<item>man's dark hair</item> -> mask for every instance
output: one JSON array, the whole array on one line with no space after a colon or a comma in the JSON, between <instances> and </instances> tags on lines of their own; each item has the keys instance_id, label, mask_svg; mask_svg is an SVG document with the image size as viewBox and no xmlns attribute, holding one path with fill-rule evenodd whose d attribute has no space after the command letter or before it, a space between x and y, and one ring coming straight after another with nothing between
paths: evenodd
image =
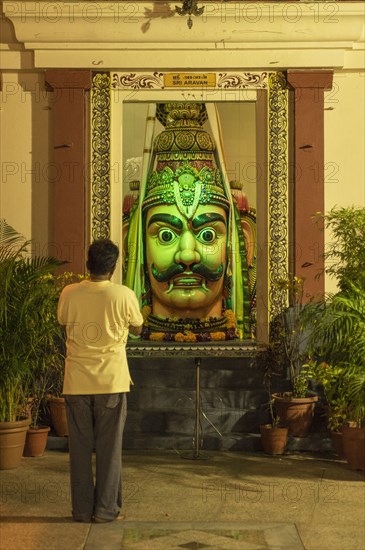
<instances>
[{"instance_id":1,"label":"man's dark hair","mask_svg":"<svg viewBox=\"0 0 365 550\"><path fill-rule=\"evenodd\" d=\"M86 266L90 273L96 275L104 275L113 271L117 262L119 255L119 249L110 239L100 239L91 243L88 249L87 260Z\"/></svg>"}]
</instances>

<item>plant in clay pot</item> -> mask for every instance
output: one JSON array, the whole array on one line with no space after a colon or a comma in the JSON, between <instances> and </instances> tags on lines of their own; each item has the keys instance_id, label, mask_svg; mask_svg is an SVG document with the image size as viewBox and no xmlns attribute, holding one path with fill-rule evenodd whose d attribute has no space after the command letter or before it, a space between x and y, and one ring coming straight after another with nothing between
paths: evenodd
<instances>
[{"instance_id":1,"label":"plant in clay pot","mask_svg":"<svg viewBox=\"0 0 365 550\"><path fill-rule=\"evenodd\" d=\"M288 428L281 425L280 419L276 414L273 407L273 402L272 398L269 402L269 408L271 412L272 416L271 423L265 424L260 425L261 440L264 451L269 454L275 455L279 455L284 453L287 441L288 433Z\"/></svg>"},{"instance_id":2,"label":"plant in clay pot","mask_svg":"<svg viewBox=\"0 0 365 550\"><path fill-rule=\"evenodd\" d=\"M30 397L29 402L29 407L31 420L31 424L28 430L26 438L26 442L23 455L28 457L31 456L42 456L46 447L48 434L50 427L43 422L49 416L48 398L53 386L54 367L61 359L56 343L58 339L54 338L49 343L48 352L40 357L36 373L27 381L26 388Z\"/></svg>"},{"instance_id":3,"label":"plant in clay pot","mask_svg":"<svg viewBox=\"0 0 365 550\"><path fill-rule=\"evenodd\" d=\"M326 410L326 422L331 435L333 445L337 454L340 458L344 458L342 446L342 430L347 420L348 413L347 409L349 400L348 387L343 378L343 370L341 367L330 365L324 361L312 361L310 363L312 380L322 388L324 397L324 403Z\"/></svg>"},{"instance_id":4,"label":"plant in clay pot","mask_svg":"<svg viewBox=\"0 0 365 550\"><path fill-rule=\"evenodd\" d=\"M302 302L304 290L304 280L295 276L289 276L277 282L277 287L288 294L291 306L282 312L280 320L279 342L276 343L276 348L280 350L282 358L288 369L291 391L273 394L276 410L284 425L288 427L289 436L305 437L309 432L313 418L315 404L319 397L310 390L309 383L311 377L310 366L308 362L308 355L305 349L306 339L302 319Z\"/></svg>"},{"instance_id":5,"label":"plant in clay pot","mask_svg":"<svg viewBox=\"0 0 365 550\"><path fill-rule=\"evenodd\" d=\"M273 369L272 368L275 363L272 348L269 348L264 359L264 370L263 381L268 393L269 399L268 403L267 403L271 421L270 423L260 425L261 442L265 452L272 455L280 455L284 453L287 441L288 432L288 428L281 425L280 418L276 413L274 406L274 400L271 394Z\"/></svg>"},{"instance_id":6,"label":"plant in clay pot","mask_svg":"<svg viewBox=\"0 0 365 550\"><path fill-rule=\"evenodd\" d=\"M345 282L344 289L333 295L329 295L325 304L313 306L308 310L313 328L309 343L314 353L319 357L323 357L332 367L328 367L333 374L332 379L326 377L321 381L328 396L330 410L334 411L334 420L341 420L344 443L344 452L351 466L357 469L365 469L364 443L365 435L364 423L365 413L365 285L363 289L358 283ZM362 441L359 445L359 460L349 458L346 453L345 440L352 437L356 434Z\"/></svg>"},{"instance_id":7,"label":"plant in clay pot","mask_svg":"<svg viewBox=\"0 0 365 550\"><path fill-rule=\"evenodd\" d=\"M349 207L345 208L334 208L327 214L318 216L333 236L324 256L327 261L325 272L329 275L335 277L339 291L332 293L328 293L321 302L305 306L305 321L309 331L308 346L313 356L331 366L331 370L335 375L335 380L328 382L330 390L330 403L341 417L344 448L345 455L351 468L365 470L365 270L365 208Z\"/></svg>"},{"instance_id":8,"label":"plant in clay pot","mask_svg":"<svg viewBox=\"0 0 365 550\"><path fill-rule=\"evenodd\" d=\"M57 285L60 276L54 276L51 272L42 277L40 282L37 312L37 327L34 331L37 341L37 347L33 348L39 352L33 354L34 369L29 377L25 381L26 390L30 398L30 405L31 425L27 433L24 456L41 456L44 452L50 427L44 424L44 420L48 417L49 409L48 402L50 393L59 388L61 376L63 380L64 351L63 347L64 333L58 322L57 315L57 308L60 291Z\"/></svg>"},{"instance_id":9,"label":"plant in clay pot","mask_svg":"<svg viewBox=\"0 0 365 550\"><path fill-rule=\"evenodd\" d=\"M13 448L14 460L1 456L1 468L10 468L19 466L24 446L26 432L31 421L30 415L26 414L27 418L19 419L24 413L29 395L27 389L30 380L36 380L39 361L46 357L48 351L44 341L52 337L49 318L53 313L50 303L42 304L48 290L47 278L60 263L56 259L31 256L28 250L31 244L4 220L0 220L0 368L0 424L5 438L0 445L1 450ZM19 443L7 443L11 435L15 437L15 433L19 435ZM19 421L24 425L24 430L18 426ZM59 331L54 323L53 329ZM12 424L11 429L8 423Z\"/></svg>"},{"instance_id":10,"label":"plant in clay pot","mask_svg":"<svg viewBox=\"0 0 365 550\"><path fill-rule=\"evenodd\" d=\"M68 436L68 428L65 405L65 401L62 395L63 390L64 366L66 343L65 331L58 324L59 330L55 344L57 351L52 362L51 377L51 385L48 392L48 404L50 411L52 425L57 436L63 437ZM59 296L63 288L68 285L79 282L88 277L82 274L76 274L72 272L65 272L55 277L56 301L55 313L57 324L57 308Z\"/></svg>"}]
</instances>

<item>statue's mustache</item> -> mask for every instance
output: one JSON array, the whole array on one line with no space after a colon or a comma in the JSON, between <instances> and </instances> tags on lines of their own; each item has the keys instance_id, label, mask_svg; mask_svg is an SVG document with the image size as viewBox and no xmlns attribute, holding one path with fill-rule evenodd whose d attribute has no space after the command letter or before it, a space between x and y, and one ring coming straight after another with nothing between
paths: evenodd
<instances>
[{"instance_id":1,"label":"statue's mustache","mask_svg":"<svg viewBox=\"0 0 365 550\"><path fill-rule=\"evenodd\" d=\"M153 277L159 282L167 282L174 277L183 273L186 269L186 265L182 264L172 264L167 270L163 271L158 271L153 263L151 269ZM206 265L199 263L190 266L190 271L201 276L209 281L216 281L220 279L223 274L223 263L215 270L210 270Z\"/></svg>"}]
</instances>

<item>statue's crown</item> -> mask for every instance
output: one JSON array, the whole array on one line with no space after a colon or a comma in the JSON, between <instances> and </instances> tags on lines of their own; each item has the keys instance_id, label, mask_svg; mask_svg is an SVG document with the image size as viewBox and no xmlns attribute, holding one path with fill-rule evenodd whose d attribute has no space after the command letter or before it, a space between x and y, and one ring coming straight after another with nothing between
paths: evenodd
<instances>
[{"instance_id":1,"label":"statue's crown","mask_svg":"<svg viewBox=\"0 0 365 550\"><path fill-rule=\"evenodd\" d=\"M168 103L159 105L157 109L157 117L166 128L154 140L154 152L156 159L155 168L148 178L143 206L143 210L158 204L176 204L182 214L188 218L192 216L199 204L218 204L229 210L229 202L225 192L221 174L216 165L214 154L215 148L214 140L207 131L203 129L202 125L207 119L205 105L201 103Z\"/></svg>"}]
</instances>

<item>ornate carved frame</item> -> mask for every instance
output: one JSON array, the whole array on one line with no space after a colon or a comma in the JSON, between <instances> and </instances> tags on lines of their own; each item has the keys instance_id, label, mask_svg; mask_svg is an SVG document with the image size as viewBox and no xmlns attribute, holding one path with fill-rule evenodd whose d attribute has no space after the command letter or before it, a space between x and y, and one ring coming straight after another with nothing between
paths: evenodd
<instances>
[{"instance_id":1,"label":"ornate carved frame","mask_svg":"<svg viewBox=\"0 0 365 550\"><path fill-rule=\"evenodd\" d=\"M267 341L269 326L287 304L287 292L277 288L275 282L287 276L289 257L288 142L288 93L285 75L280 72L245 72L239 73L217 72L215 90L240 90L248 92L267 89L267 144L268 152L267 175L267 207L266 218L268 243L261 242L261 247L267 248L268 280L264 302L268 304L266 335L262 339ZM113 90L131 91L124 100L131 101L143 91L160 91L154 98L162 101L168 90L164 85L164 72L138 73L98 72L93 75L92 88L91 141L92 176L91 185L91 239L111 237L112 190L111 181L111 136L112 130ZM189 90L183 90L184 101L189 101ZM196 102L197 91L193 90ZM264 327L261 334L265 333Z\"/></svg>"}]
</instances>

